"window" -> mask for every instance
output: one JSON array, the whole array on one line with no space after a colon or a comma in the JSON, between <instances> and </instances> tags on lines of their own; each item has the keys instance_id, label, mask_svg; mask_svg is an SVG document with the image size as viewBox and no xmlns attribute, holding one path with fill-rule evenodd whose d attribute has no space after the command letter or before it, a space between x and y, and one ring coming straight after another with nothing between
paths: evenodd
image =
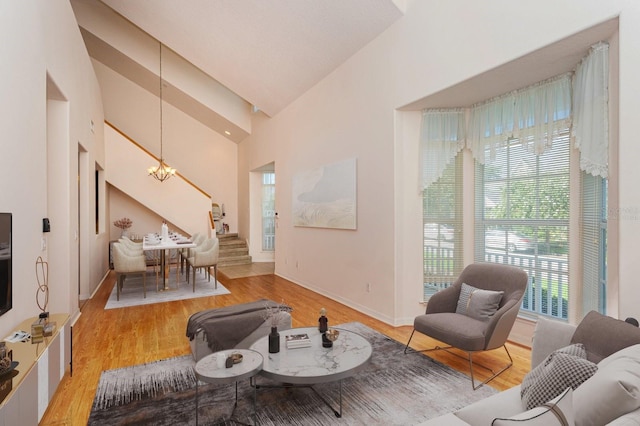
<instances>
[{"instance_id":1,"label":"window","mask_svg":"<svg viewBox=\"0 0 640 426\"><path fill-rule=\"evenodd\" d=\"M264 172L262 180L262 251L275 251L275 172Z\"/></svg>"},{"instance_id":2,"label":"window","mask_svg":"<svg viewBox=\"0 0 640 426\"><path fill-rule=\"evenodd\" d=\"M570 149L569 128L564 128L553 137L552 146L539 156L533 153L516 138L511 138L501 147L495 148L493 161L476 165L476 195L475 260L515 265L527 271L530 281L522 306L524 310L565 319L568 315L569 279L568 274Z\"/></svg>"},{"instance_id":3,"label":"window","mask_svg":"<svg viewBox=\"0 0 640 426\"><path fill-rule=\"evenodd\" d=\"M607 229L609 158L608 109L608 44L597 42L577 66L575 72L563 74L473 105L466 112L464 120L459 117L460 109L424 111L421 139L424 210L424 298L446 286L458 272L450 272L462 266L461 238L460 197L475 199L474 260L515 265L527 271L530 280L521 311L564 319L580 320L590 309L606 314L607 258ZM460 171L453 172L450 163L461 147L452 145L462 141L475 159L475 185L474 189L459 186ZM578 230L569 233L570 222Z\"/></svg>"},{"instance_id":4,"label":"window","mask_svg":"<svg viewBox=\"0 0 640 426\"><path fill-rule=\"evenodd\" d=\"M582 172L581 176L582 210L581 208L580 244L583 255L582 275L582 312L586 313L593 309L606 315L606 287L607 269L606 264L607 218L607 183L607 179Z\"/></svg>"},{"instance_id":5,"label":"window","mask_svg":"<svg viewBox=\"0 0 640 426\"><path fill-rule=\"evenodd\" d=\"M431 295L453 283L462 270L463 266L462 247L462 156L458 155L445 168L442 176L436 181L423 190L423 274L424 278L423 293L423 300L427 300Z\"/></svg>"}]
</instances>

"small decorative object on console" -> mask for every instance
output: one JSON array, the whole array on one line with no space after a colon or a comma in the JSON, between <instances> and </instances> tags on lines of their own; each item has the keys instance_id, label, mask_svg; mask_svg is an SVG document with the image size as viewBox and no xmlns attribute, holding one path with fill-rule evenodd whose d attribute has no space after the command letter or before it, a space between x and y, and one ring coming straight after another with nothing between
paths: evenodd
<instances>
[{"instance_id":1,"label":"small decorative object on console","mask_svg":"<svg viewBox=\"0 0 640 426\"><path fill-rule=\"evenodd\" d=\"M44 323L42 323L40 319L31 325L31 344L40 343L44 341Z\"/></svg>"},{"instance_id":2,"label":"small decorative object on console","mask_svg":"<svg viewBox=\"0 0 640 426\"><path fill-rule=\"evenodd\" d=\"M18 366L19 362L12 360L12 350L7 350L5 342L0 342L0 377L1 377L8 373L12 371ZM6 380L6 378L2 378L1 380Z\"/></svg>"},{"instance_id":3,"label":"small decorative object on console","mask_svg":"<svg viewBox=\"0 0 640 426\"><path fill-rule=\"evenodd\" d=\"M12 361L11 356L11 351L7 351L5 342L0 342L0 375L7 371L11 368Z\"/></svg>"},{"instance_id":4,"label":"small decorative object on console","mask_svg":"<svg viewBox=\"0 0 640 426\"><path fill-rule=\"evenodd\" d=\"M19 342L27 342L30 338L31 340L31 335L25 331L21 330L13 332L10 336L7 336L4 340L8 342L14 343Z\"/></svg>"}]
</instances>

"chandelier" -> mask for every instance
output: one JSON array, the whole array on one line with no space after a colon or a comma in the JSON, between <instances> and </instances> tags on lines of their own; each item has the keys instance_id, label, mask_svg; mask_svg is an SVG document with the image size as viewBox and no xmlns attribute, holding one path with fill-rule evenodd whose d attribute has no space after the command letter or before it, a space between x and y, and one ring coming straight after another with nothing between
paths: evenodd
<instances>
[{"instance_id":1,"label":"chandelier","mask_svg":"<svg viewBox=\"0 0 640 426\"><path fill-rule=\"evenodd\" d=\"M160 101L160 155L159 164L148 168L147 170L148 174L157 180L163 182L176 174L176 170L169 166L164 162L163 153L163 101L162 94L163 90L162 67L162 43L160 43L159 77L160 85L159 97Z\"/></svg>"}]
</instances>

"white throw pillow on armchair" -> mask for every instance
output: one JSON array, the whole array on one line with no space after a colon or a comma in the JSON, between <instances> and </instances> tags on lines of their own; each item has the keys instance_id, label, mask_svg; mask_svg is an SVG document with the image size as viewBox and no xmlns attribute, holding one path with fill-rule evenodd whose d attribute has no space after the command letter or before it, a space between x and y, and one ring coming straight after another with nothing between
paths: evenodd
<instances>
[{"instance_id":1,"label":"white throw pillow on armchair","mask_svg":"<svg viewBox=\"0 0 640 426\"><path fill-rule=\"evenodd\" d=\"M462 283L460 294L457 304L456 313L465 315L472 318L482 321L488 321L496 312L502 299L504 291L493 291L476 288L465 283Z\"/></svg>"}]
</instances>

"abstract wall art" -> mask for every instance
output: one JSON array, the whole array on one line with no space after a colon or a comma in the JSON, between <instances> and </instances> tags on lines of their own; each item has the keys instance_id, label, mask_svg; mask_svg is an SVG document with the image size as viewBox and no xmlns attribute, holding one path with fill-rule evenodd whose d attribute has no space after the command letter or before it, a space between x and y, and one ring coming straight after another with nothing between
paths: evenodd
<instances>
[{"instance_id":1,"label":"abstract wall art","mask_svg":"<svg viewBox=\"0 0 640 426\"><path fill-rule=\"evenodd\" d=\"M293 212L293 226L328 228L356 230L356 206L357 202L356 183L357 172L356 167L356 159L354 158L326 165L295 175L293 179L293 200L292 204Z\"/></svg>"}]
</instances>

